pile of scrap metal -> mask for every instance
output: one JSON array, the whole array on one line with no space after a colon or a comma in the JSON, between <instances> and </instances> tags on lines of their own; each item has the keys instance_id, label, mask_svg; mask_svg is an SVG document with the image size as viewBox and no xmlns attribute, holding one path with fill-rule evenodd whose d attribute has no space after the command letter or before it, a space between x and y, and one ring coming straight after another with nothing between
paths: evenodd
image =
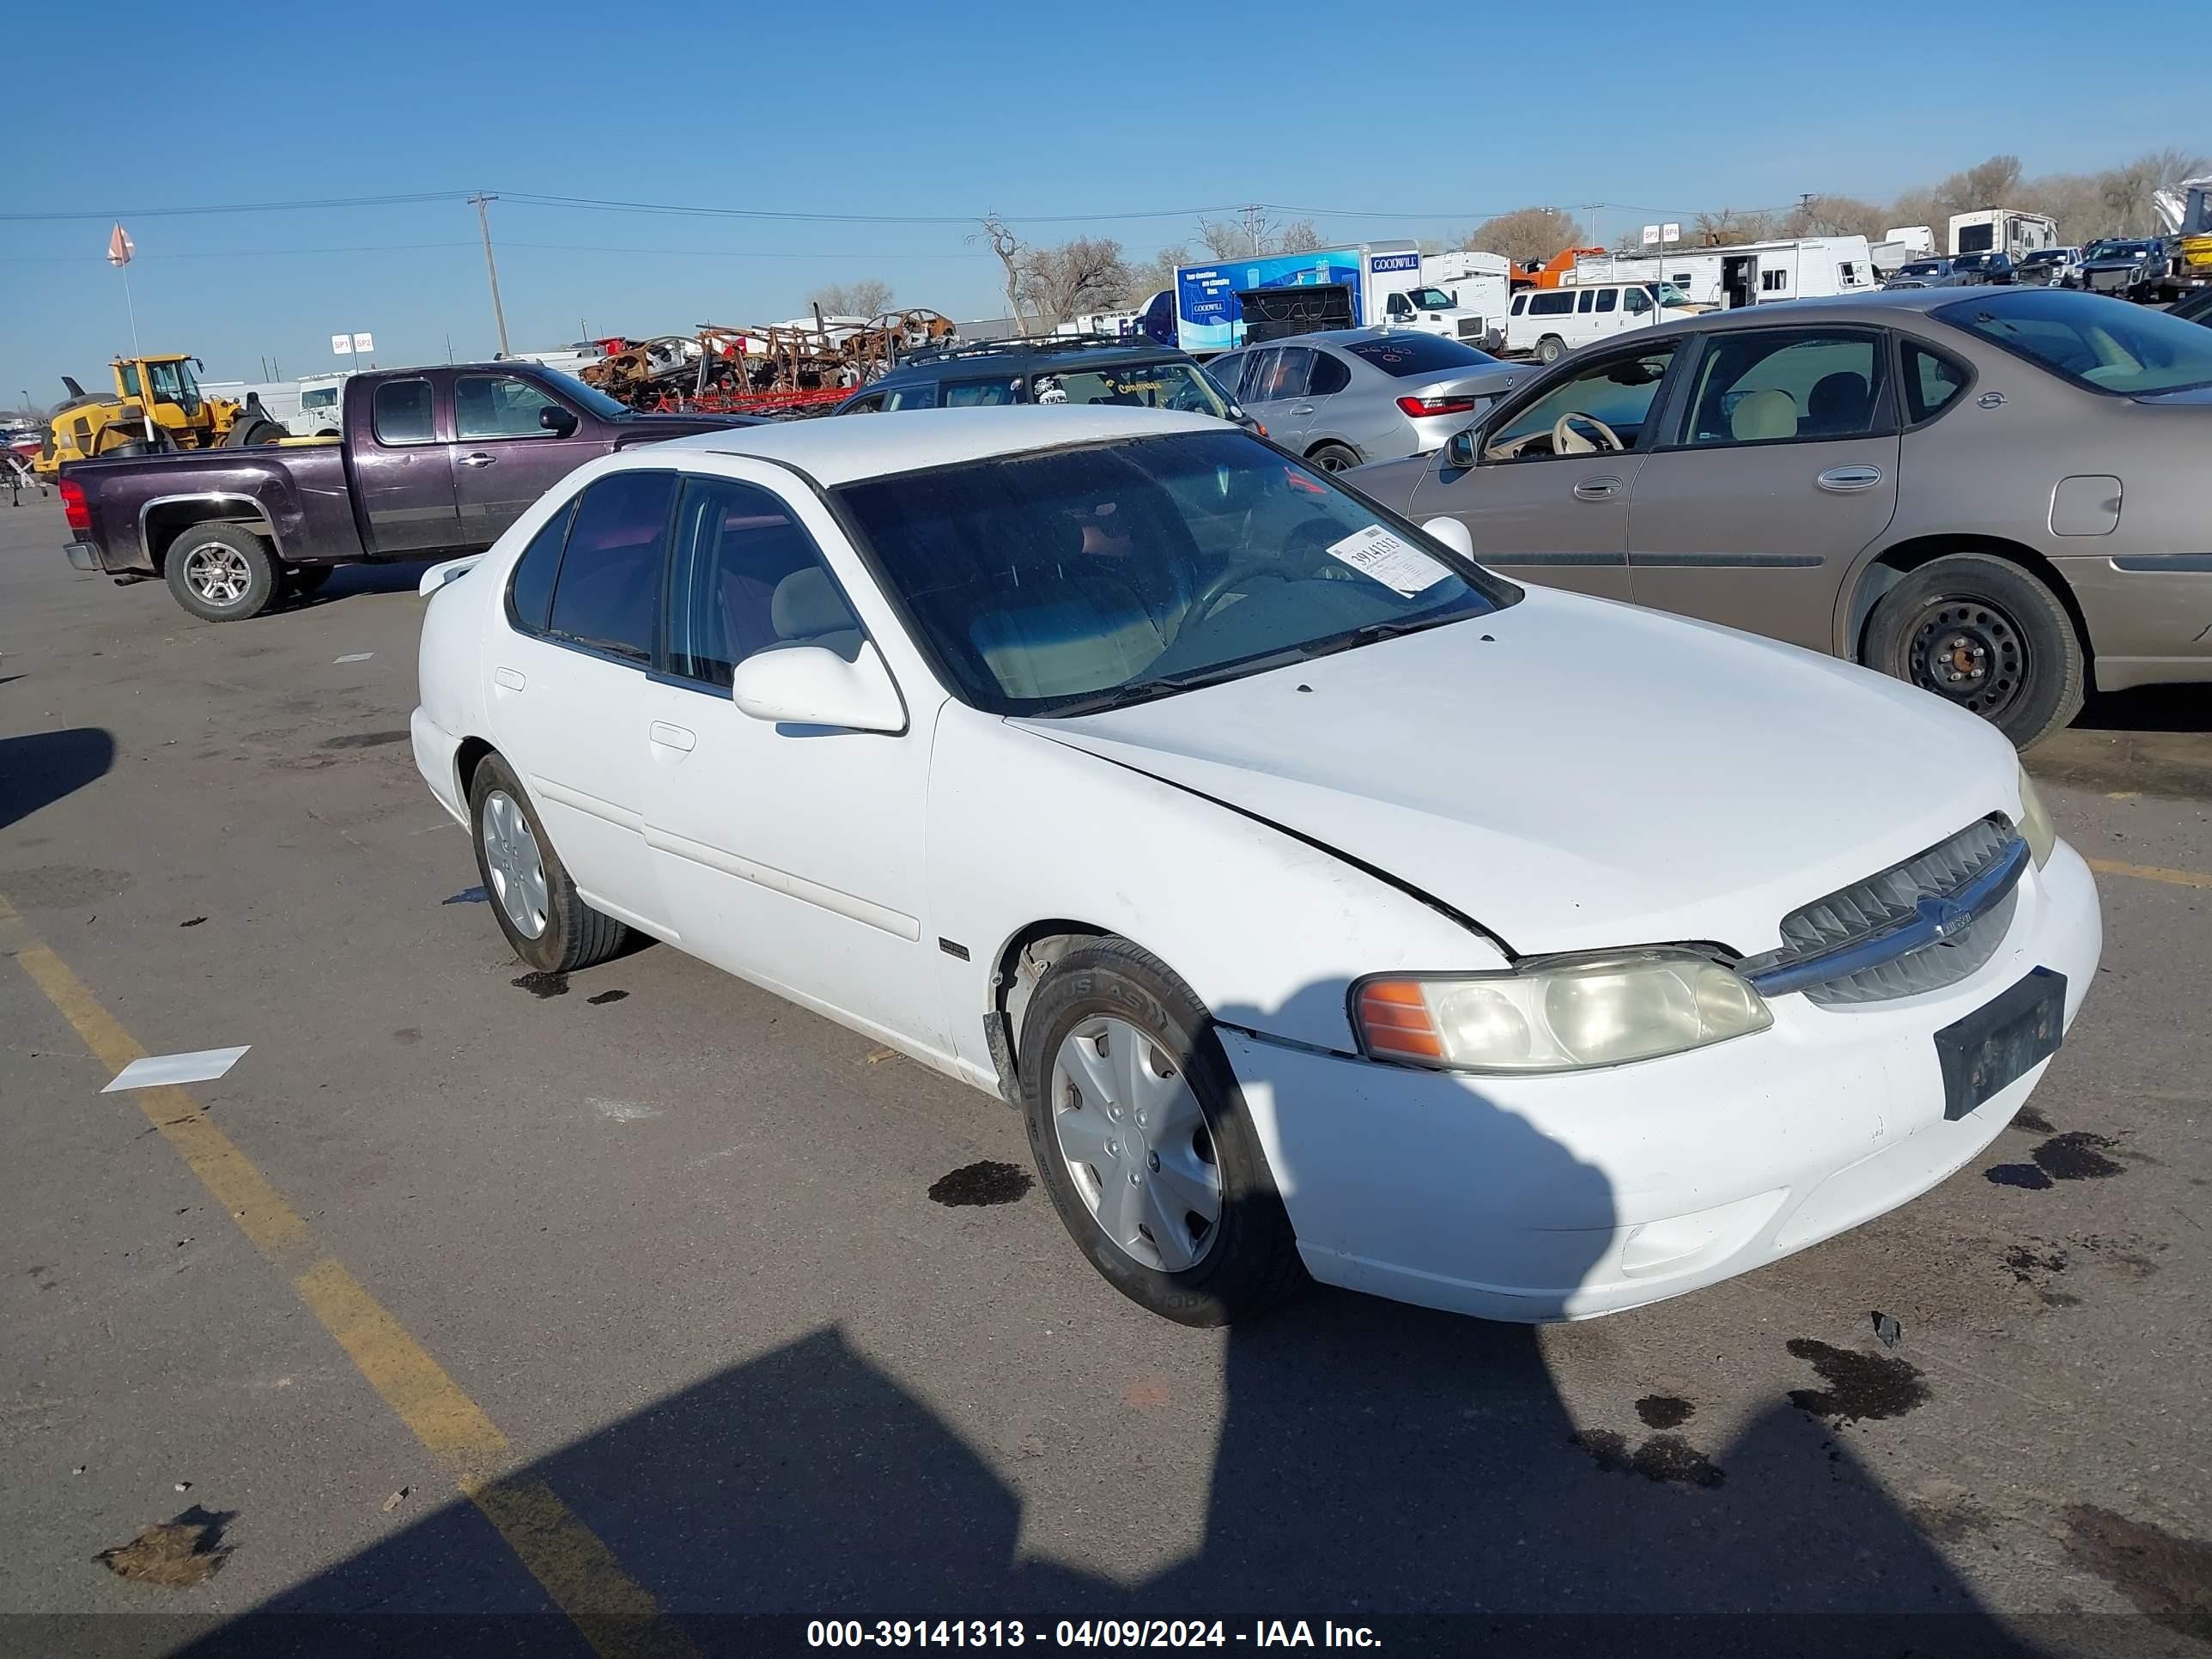
<instances>
[{"instance_id":1,"label":"pile of scrap metal","mask_svg":"<svg viewBox=\"0 0 2212 1659\"><path fill-rule=\"evenodd\" d=\"M915 308L863 319L821 316L763 326L735 327L702 324L696 337L670 336L636 343L580 371L585 381L638 410L659 412L700 410L765 414L797 413L832 405L914 350L957 340L957 325L934 310Z\"/></svg>"}]
</instances>

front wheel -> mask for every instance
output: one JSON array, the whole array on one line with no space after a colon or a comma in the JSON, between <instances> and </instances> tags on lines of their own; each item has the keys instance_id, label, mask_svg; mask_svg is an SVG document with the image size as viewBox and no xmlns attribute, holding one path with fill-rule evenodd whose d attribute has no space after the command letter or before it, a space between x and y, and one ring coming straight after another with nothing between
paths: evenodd
<instances>
[{"instance_id":1,"label":"front wheel","mask_svg":"<svg viewBox=\"0 0 2212 1659\"><path fill-rule=\"evenodd\" d=\"M2055 594L2033 574L2002 559L1976 553L1942 556L1910 573L1876 604L1867 629L1864 664L1947 698L1989 720L2023 750L2070 722L2082 705L2086 678L2085 654L2070 618Z\"/></svg>"},{"instance_id":2,"label":"front wheel","mask_svg":"<svg viewBox=\"0 0 2212 1659\"><path fill-rule=\"evenodd\" d=\"M267 539L240 525L222 522L205 522L188 528L170 544L163 562L163 574L174 599L188 611L206 620L219 622L246 619L259 614L276 599L281 586L280 568Z\"/></svg>"},{"instance_id":3,"label":"front wheel","mask_svg":"<svg viewBox=\"0 0 2212 1659\"><path fill-rule=\"evenodd\" d=\"M1042 982L1024 1018L1020 1066L1024 1116L1034 1161L1063 1224L1097 1270L1121 1292L1149 1310L1188 1326L1217 1326L1257 1315L1292 1294L1307 1282L1293 1233L1218 1037L1202 1006L1166 965L1128 941L1115 938L1072 950Z\"/></svg>"}]
</instances>

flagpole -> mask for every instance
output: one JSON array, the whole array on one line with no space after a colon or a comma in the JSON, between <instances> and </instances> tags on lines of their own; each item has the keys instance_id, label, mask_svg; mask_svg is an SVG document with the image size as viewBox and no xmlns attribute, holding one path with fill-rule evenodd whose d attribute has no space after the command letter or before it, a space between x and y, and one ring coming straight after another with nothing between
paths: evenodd
<instances>
[{"instance_id":1,"label":"flagpole","mask_svg":"<svg viewBox=\"0 0 2212 1659\"><path fill-rule=\"evenodd\" d=\"M149 447L156 442L151 410L153 398L139 343L135 317L135 306L128 276L127 259L118 267L122 274L126 299L126 309L130 323L133 356L140 380L140 398L145 437Z\"/></svg>"}]
</instances>

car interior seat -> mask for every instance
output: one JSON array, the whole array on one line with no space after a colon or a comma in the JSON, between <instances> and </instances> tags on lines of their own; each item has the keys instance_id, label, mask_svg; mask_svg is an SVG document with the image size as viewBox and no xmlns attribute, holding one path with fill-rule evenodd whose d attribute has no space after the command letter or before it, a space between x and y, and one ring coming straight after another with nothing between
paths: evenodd
<instances>
[{"instance_id":1,"label":"car interior seat","mask_svg":"<svg viewBox=\"0 0 2212 1659\"><path fill-rule=\"evenodd\" d=\"M986 578L989 597L969 627L969 641L1010 696L1028 698L1075 695L1117 684L1141 673L1166 648L1164 629L1128 581L1111 568L1112 561L1084 553L1082 529L1073 519L1060 519L1048 545L1030 548Z\"/></svg>"},{"instance_id":2,"label":"car interior seat","mask_svg":"<svg viewBox=\"0 0 2212 1659\"><path fill-rule=\"evenodd\" d=\"M1791 438L1799 434L1797 403L1789 392L1778 389L1767 389L1749 392L1736 403L1729 416L1731 434L1737 441L1755 441Z\"/></svg>"},{"instance_id":3,"label":"car interior seat","mask_svg":"<svg viewBox=\"0 0 2212 1659\"><path fill-rule=\"evenodd\" d=\"M1814 385L1808 397L1807 415L1800 428L1805 435L1838 435L1863 431L1869 426L1872 403L1871 387L1866 377L1854 371L1838 371L1825 376Z\"/></svg>"},{"instance_id":4,"label":"car interior seat","mask_svg":"<svg viewBox=\"0 0 2212 1659\"><path fill-rule=\"evenodd\" d=\"M863 636L859 622L826 571L811 564L780 580L770 600L770 619L781 646L817 646L830 649L848 661L856 660Z\"/></svg>"}]
</instances>

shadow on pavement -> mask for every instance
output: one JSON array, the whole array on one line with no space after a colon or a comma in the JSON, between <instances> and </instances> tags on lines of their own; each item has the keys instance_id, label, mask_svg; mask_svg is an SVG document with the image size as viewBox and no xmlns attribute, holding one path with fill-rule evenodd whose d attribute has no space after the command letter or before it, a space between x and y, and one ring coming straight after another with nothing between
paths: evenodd
<instances>
[{"instance_id":1,"label":"shadow on pavement","mask_svg":"<svg viewBox=\"0 0 2212 1659\"><path fill-rule=\"evenodd\" d=\"M1726 1443L1708 1439L1691 1406L1655 1436L1625 1398L1603 1421L1577 1423L1553 1384L1534 1328L1482 1322L1320 1290L1275 1315L1226 1334L1223 1423L1214 1445L1179 1446L1174 1413L1151 1416L1091 1363L1070 1382L1007 1352L1006 1389L1042 1394L1048 1432L1017 1458L986 1455L831 1325L688 1387L508 1477L547 1484L703 1651L803 1651L806 1618L1024 1620L1045 1639L1059 1619L1227 1619L1231 1650L1257 1619L1460 1617L1389 1628L1391 1652L2010 1654L2022 1651L1826 1425L1779 1399ZM581 1653L585 1646L487 1520L458 1498L205 1638L196 1653L500 1650ZM1612 1199L1602 1176L1527 1124L1467 1093L1490 1156L1420 1178L1455 1187L1464 1216L1514 1215L1521 1190L1569 1194L1585 1244L1544 1246L1571 1290L1611 1237ZM1210 1488L1195 1547L1163 1571L1117 1571L1188 1534L1188 1501L1152 1503L1158 1473L1210 1455ZM1285 1164L1333 1155L1334 1128L1284 1112ZM1024 1487L1051 1493L1048 1543L1024 1548ZM1309 989L1340 1012L1342 985Z\"/></svg>"},{"instance_id":2,"label":"shadow on pavement","mask_svg":"<svg viewBox=\"0 0 2212 1659\"><path fill-rule=\"evenodd\" d=\"M113 766L116 747L112 735L104 729L87 727L33 732L0 738L0 829L4 829L105 775Z\"/></svg>"},{"instance_id":3,"label":"shadow on pavement","mask_svg":"<svg viewBox=\"0 0 2212 1659\"><path fill-rule=\"evenodd\" d=\"M2069 730L2094 731L2201 732L2212 732L2212 684L2148 685L2090 696Z\"/></svg>"}]
</instances>

